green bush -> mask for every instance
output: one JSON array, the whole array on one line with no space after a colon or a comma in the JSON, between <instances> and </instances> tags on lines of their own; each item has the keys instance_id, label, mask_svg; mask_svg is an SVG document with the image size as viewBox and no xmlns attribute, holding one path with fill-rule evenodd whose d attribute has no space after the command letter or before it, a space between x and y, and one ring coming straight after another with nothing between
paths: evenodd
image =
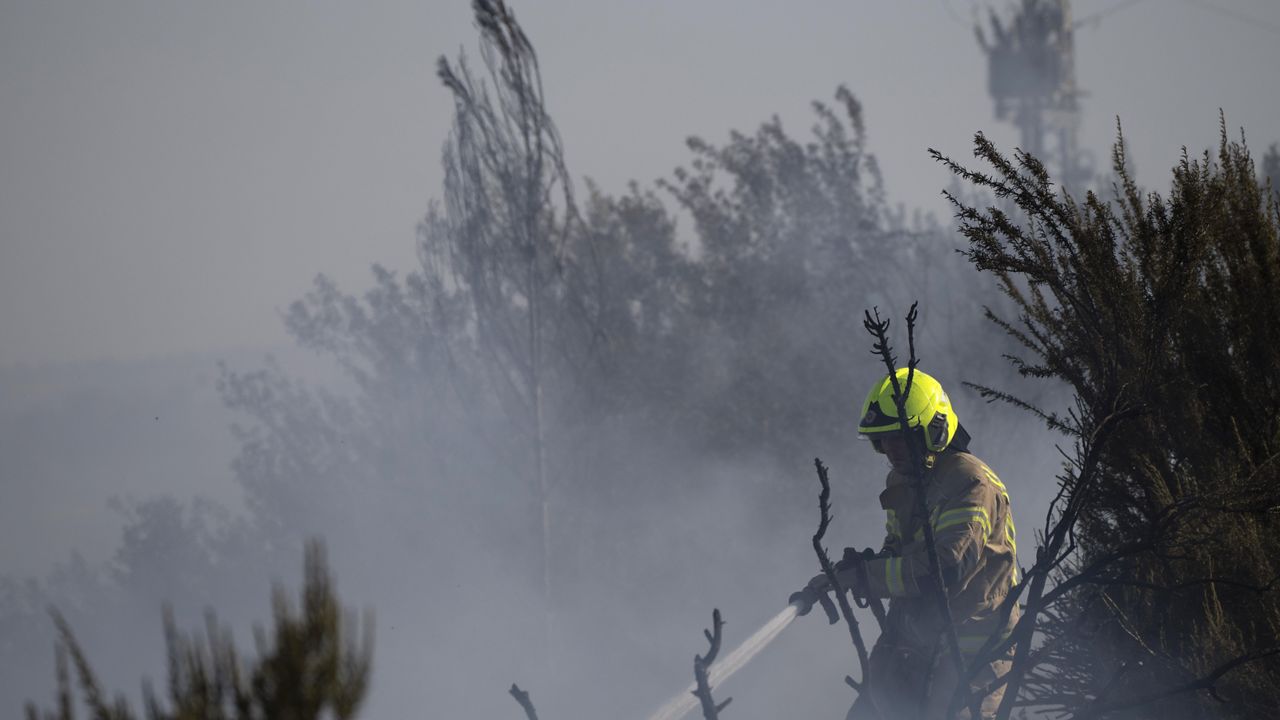
<instances>
[{"instance_id":1,"label":"green bush","mask_svg":"<svg viewBox=\"0 0 1280 720\"><path fill-rule=\"evenodd\" d=\"M1042 622L1044 663L1029 689L1028 701L1074 709L1116 707L1175 690L1169 697L1133 706L1145 717L1257 717L1280 700L1280 594L1275 586L1280 546L1275 514L1280 505L1280 209L1260 180L1246 144L1230 140L1224 126L1216 155L1180 159L1167 195L1140 191L1126 169L1122 136L1114 148L1115 198L1110 203L1089 192L1082 201L1057 192L1040 162L1020 152L1011 161L979 134L974 154L996 170L988 176L938 156L963 178L1017 204L1019 215L957 203L970 259L979 269L996 275L1019 310L1017 319L994 317L1027 351L1011 360L1023 375L1065 382L1075 394L1075 408L1065 416L1036 410L1049 424L1081 439L1118 408L1133 410L1104 448L1099 479L1085 500L1064 578L1081 574L1088 579ZM1018 399L990 390L990 397Z\"/></svg>"},{"instance_id":2,"label":"green bush","mask_svg":"<svg viewBox=\"0 0 1280 720\"><path fill-rule=\"evenodd\" d=\"M372 617L367 615L360 631L340 607L328 570L323 549L317 542L307 546L300 606L296 610L281 587L273 593L274 627L269 636L261 627L254 630L260 657L248 664L242 661L228 629L220 627L210 610L204 637L182 634L176 629L171 612L165 611L164 625L169 669L167 700L161 700L147 681L142 690L149 720L309 720L322 717L354 718L367 689L371 663ZM27 719L71 720L75 717L68 656L79 680L85 705L94 720L131 720L136 717L122 694L108 702L93 669L65 620L54 610L60 638L57 648L57 710L41 713L34 704L27 705Z\"/></svg>"}]
</instances>

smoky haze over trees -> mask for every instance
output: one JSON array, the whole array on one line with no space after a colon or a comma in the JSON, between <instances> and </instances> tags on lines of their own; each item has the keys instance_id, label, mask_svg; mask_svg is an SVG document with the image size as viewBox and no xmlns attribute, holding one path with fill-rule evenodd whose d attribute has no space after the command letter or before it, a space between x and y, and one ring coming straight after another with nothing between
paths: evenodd
<instances>
[{"instance_id":1,"label":"smoky haze over trees","mask_svg":"<svg viewBox=\"0 0 1280 720\"><path fill-rule=\"evenodd\" d=\"M1084 568L1119 544L1150 535L1153 514L1172 505L1214 518L1127 562L1143 583L1110 595L1085 583L1067 598L1096 631L1086 642L1051 622L1047 636L1064 639L1056 676L1030 675L1027 693L1045 705L1089 699L1113 672L1135 673L1138 694L1204 675L1277 634L1272 595L1208 583L1186 593L1169 587L1220 576L1265 586L1275 574L1262 567L1276 538L1265 515L1242 515L1228 488L1247 469L1245 488L1260 491L1275 448L1274 418L1254 417L1230 435L1213 418L1236 418L1254 378L1271 378L1273 329L1245 303L1263 301L1275 250L1274 206L1265 206L1243 149L1225 142L1219 161L1184 165L1169 201L1149 202L1126 181L1118 206L1060 204L1045 187L1030 206L1011 198L1036 229L1058 227L1100 262L1118 252L1129 266L1063 270L1030 239L1031 259L1004 256L996 239L1019 231L1022 216L966 214L964 228L981 275L953 251L965 241L934 221L910 218L882 184L860 104L847 87L813 106L812 127L796 132L775 119L721 141L691 138L687 163L669 177L613 197L587 182L580 197L572 184L572 138L558 138L532 46L502 2L475 2L482 71L463 57L441 61L437 73L455 100L442 200L428 208L417 237L419 267L403 275L374 265L372 286L353 294L321 276L284 320L297 344L336 363L344 382L317 387L274 362L255 369L223 367L217 390L239 417L233 470L245 497L245 513L160 498L133 503L121 548L106 569L71 563L49 582L0 585L4 698L16 707L52 679L53 629L41 606L56 602L109 687L127 688L162 667L157 619L161 599L189 617L210 603L233 628L249 627L270 576L289 577L309 537L324 535L349 600L378 609L378 636L367 715L515 716L505 689L515 680L537 697L544 717L642 716L689 681L686 662L709 607L726 609L725 643L781 608L791 587L811 575L812 457L821 454L835 470L837 522L828 537L859 545L877 541L883 519L875 500L884 469L851 436L860 394L878 371L861 328L862 309L921 303L920 365L948 385L982 455L998 467L1026 524L1043 512L1058 459L1045 432L1008 407L986 405L961 379L1007 389L1052 408L1073 393L1084 405L1071 430L1080 435L1117 396L1157 402L1109 452L1098 499L1082 513L1076 561ZM847 703L848 647L813 624L797 630L724 715L743 718L839 713ZM1150 299L1181 308L1187 277L1201 309L1151 346L1115 346L1112 335L1140 345L1151 333ZM1016 346L981 310L1030 323L1031 352L1049 355L1017 376L998 357ZM1064 316L1044 284L1131 293L1079 316ZM1251 704L1276 695L1265 670L1245 668L1223 680L1223 695ZM1161 554L1201 537L1210 526L1215 543L1172 561ZM1254 538L1264 539L1206 576L1205 563ZM1182 637L1147 637L1174 619L1193 618ZM1205 333L1215 333L1214 357L1184 358ZM1118 226L1135 245L1117 252L1111 238ZM1104 596L1123 610L1123 623L1098 606ZM1143 650L1161 659L1131 670Z\"/></svg>"}]
</instances>

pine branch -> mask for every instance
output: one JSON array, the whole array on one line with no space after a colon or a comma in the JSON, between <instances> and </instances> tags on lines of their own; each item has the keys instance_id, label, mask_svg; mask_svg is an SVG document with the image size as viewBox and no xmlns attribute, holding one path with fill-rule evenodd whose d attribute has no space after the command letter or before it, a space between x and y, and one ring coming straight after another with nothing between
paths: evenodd
<instances>
[{"instance_id":1,"label":"pine branch","mask_svg":"<svg viewBox=\"0 0 1280 720\"><path fill-rule=\"evenodd\" d=\"M99 683L97 677L65 618L55 609L51 608L50 613L58 631L60 645L69 656L78 676L85 702L91 713L94 720L132 720L133 716L124 705L122 699L118 700L114 707L108 703ZM59 697L63 712L70 712L69 694L60 690ZM60 666L60 682L63 672Z\"/></svg>"},{"instance_id":2,"label":"pine branch","mask_svg":"<svg viewBox=\"0 0 1280 720\"><path fill-rule=\"evenodd\" d=\"M1143 706L1168 698L1191 692L1205 690L1218 700L1223 700L1217 693L1217 683L1227 674L1244 665L1267 658L1280 655L1280 645L1239 656L1217 667L1209 673L1192 681L1139 696L1109 703L1094 702L1074 714L1072 720L1085 720L1119 710Z\"/></svg>"}]
</instances>

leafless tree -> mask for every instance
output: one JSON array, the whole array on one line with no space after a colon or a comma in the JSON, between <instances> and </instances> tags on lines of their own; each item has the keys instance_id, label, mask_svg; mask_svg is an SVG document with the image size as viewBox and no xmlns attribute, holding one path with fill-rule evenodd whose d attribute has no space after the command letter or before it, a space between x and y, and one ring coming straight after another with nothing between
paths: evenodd
<instances>
[{"instance_id":1,"label":"leafless tree","mask_svg":"<svg viewBox=\"0 0 1280 720\"><path fill-rule=\"evenodd\" d=\"M555 373L552 352L574 355L573 342L584 335L566 326L584 321L586 311L578 301L582 294L568 287L576 259L565 250L578 213L559 135L546 106L538 60L532 44L503 0L474 0L473 5L487 81L474 75L464 56L454 65L441 56L437 75L452 94L455 103L454 124L445 151L445 212L434 209L422 227L422 263L470 299L475 333L494 387L529 439L532 488L540 514L540 571L545 602L552 604L552 483L548 469L548 394L556 378L571 383L570 373Z\"/></svg>"}]
</instances>

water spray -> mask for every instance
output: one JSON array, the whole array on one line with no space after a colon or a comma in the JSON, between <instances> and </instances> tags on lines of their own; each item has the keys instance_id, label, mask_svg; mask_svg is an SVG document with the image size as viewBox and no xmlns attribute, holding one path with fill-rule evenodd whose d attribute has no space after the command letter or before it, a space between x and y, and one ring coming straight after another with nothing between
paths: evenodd
<instances>
[{"instance_id":1,"label":"water spray","mask_svg":"<svg viewBox=\"0 0 1280 720\"><path fill-rule=\"evenodd\" d=\"M775 616L723 659L712 666L708 679L709 686L714 689L725 680L743 667L779 636L797 617L800 608L793 603ZM695 687L691 684L685 691L670 700L648 718L648 720L679 720L698 705L698 699L692 694Z\"/></svg>"},{"instance_id":2,"label":"water spray","mask_svg":"<svg viewBox=\"0 0 1280 720\"><path fill-rule=\"evenodd\" d=\"M807 587L791 596L788 607L776 615L720 662L713 665L707 678L709 688L713 690L725 680L743 667L771 643L800 615L807 614L815 604L821 605L830 624L839 623L840 614L828 592ZM831 584L835 585L835 567L831 565L821 541L830 522L830 487L826 466L815 457L815 465L822 488L819 500L821 519L817 534L813 536L813 544ZM690 685L684 692L674 697L648 718L648 720L679 720L700 703L694 694L695 685ZM842 591L839 595L840 606L849 622L850 631L859 650L865 677L866 656L852 611ZM856 557L862 554L848 548L845 561L849 561L849 552ZM875 615L880 620L882 612Z\"/></svg>"}]
</instances>

